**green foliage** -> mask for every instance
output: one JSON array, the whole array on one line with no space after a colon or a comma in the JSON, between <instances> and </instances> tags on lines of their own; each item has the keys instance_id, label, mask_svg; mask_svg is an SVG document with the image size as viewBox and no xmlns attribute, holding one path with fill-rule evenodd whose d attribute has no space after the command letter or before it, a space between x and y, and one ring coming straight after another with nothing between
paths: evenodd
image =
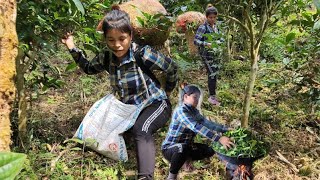
<instances>
[{"instance_id":1,"label":"green foliage","mask_svg":"<svg viewBox=\"0 0 320 180\"><path fill-rule=\"evenodd\" d=\"M301 170L300 168L298 173L303 176L310 176L312 174L312 170L310 166L304 166L306 167L302 167Z\"/></svg>"},{"instance_id":2,"label":"green foliage","mask_svg":"<svg viewBox=\"0 0 320 180\"><path fill-rule=\"evenodd\" d=\"M207 49L214 57L214 61L212 67L219 69L221 68L222 64L223 51L225 48L225 44L222 42L224 41L222 37L224 36L220 33L216 33L212 32L214 33L204 34L203 36L207 37L207 42L211 43L211 47ZM216 76L219 72L218 70L216 73L212 73L211 76Z\"/></svg>"},{"instance_id":3,"label":"green foliage","mask_svg":"<svg viewBox=\"0 0 320 180\"><path fill-rule=\"evenodd\" d=\"M231 93L228 89L230 89L230 87L226 88L228 87L223 87L223 89L226 89L222 91L221 89L219 92L219 98L222 99L223 99L224 105L227 104L234 104L238 103L236 97L236 95ZM223 85L226 86L227 86L227 84Z\"/></svg>"},{"instance_id":4,"label":"green foliage","mask_svg":"<svg viewBox=\"0 0 320 180\"><path fill-rule=\"evenodd\" d=\"M92 90L95 86L96 88L96 81L94 77L86 76L84 76L80 78L80 89L82 89L85 94L88 95L92 94Z\"/></svg>"},{"instance_id":5,"label":"green foliage","mask_svg":"<svg viewBox=\"0 0 320 180\"><path fill-rule=\"evenodd\" d=\"M313 104L320 105L320 91L317 87L320 79L320 66L316 59L318 58L320 53L320 49L318 45L320 37L320 35L315 28L317 24L314 19L317 19L319 18L319 14L315 14L311 20L313 22L304 25L304 36L297 38L295 42L286 44L286 48L287 58L283 61L286 68L294 71L293 79L292 80L297 86L297 91L301 93L304 97L310 100ZM310 16L303 16L302 21L306 21Z\"/></svg>"},{"instance_id":6,"label":"green foliage","mask_svg":"<svg viewBox=\"0 0 320 180\"><path fill-rule=\"evenodd\" d=\"M66 1L57 1L47 0L42 3L38 3L38 1L29 1L23 0L18 2L18 6L17 29L20 41L24 42L30 45L34 48L38 48L39 46L44 47L50 44L54 43L54 41L58 40L68 31L82 31L83 28L95 29L97 22L102 18L103 14L103 9L108 6L110 2L106 0L103 5L97 0L92 0L82 3L78 0ZM95 37L90 35L92 39ZM86 15L84 9L86 9Z\"/></svg>"},{"instance_id":7,"label":"green foliage","mask_svg":"<svg viewBox=\"0 0 320 180\"><path fill-rule=\"evenodd\" d=\"M85 11L83 6L81 2L79 1L81 0L72 0L76 6L77 8L82 14L83 16L85 13Z\"/></svg>"},{"instance_id":8,"label":"green foliage","mask_svg":"<svg viewBox=\"0 0 320 180\"><path fill-rule=\"evenodd\" d=\"M23 167L24 162L27 156L25 154L8 152L0 152L0 179L5 180L12 180L16 177Z\"/></svg>"},{"instance_id":9,"label":"green foliage","mask_svg":"<svg viewBox=\"0 0 320 180\"><path fill-rule=\"evenodd\" d=\"M74 70L79 66L75 63L77 62L73 62L71 63L66 67L65 71L72 71Z\"/></svg>"},{"instance_id":10,"label":"green foliage","mask_svg":"<svg viewBox=\"0 0 320 180\"><path fill-rule=\"evenodd\" d=\"M84 144L84 141L77 138L70 138L72 139L68 139L64 141L64 143L73 142L79 143L80 144Z\"/></svg>"},{"instance_id":11,"label":"green foliage","mask_svg":"<svg viewBox=\"0 0 320 180\"><path fill-rule=\"evenodd\" d=\"M217 22L217 24L219 31L218 33L213 32L213 33L204 34L203 37L204 35L207 39L206 41L210 43L211 43L211 47L209 49L210 52L213 53L215 61L222 63L223 57L223 55L227 48L227 45L225 41L226 37L225 33L228 25L223 22ZM221 66L221 64L218 65Z\"/></svg>"},{"instance_id":12,"label":"green foliage","mask_svg":"<svg viewBox=\"0 0 320 180\"><path fill-rule=\"evenodd\" d=\"M246 129L240 128L238 128L238 129L225 132L223 135L228 137L234 140L236 146L233 147L229 149L225 149L219 142L214 142L213 145L214 150L220 153L233 157L257 157L262 155L266 155L267 151L267 147L265 143L260 139L256 137L253 133Z\"/></svg>"},{"instance_id":13,"label":"green foliage","mask_svg":"<svg viewBox=\"0 0 320 180\"><path fill-rule=\"evenodd\" d=\"M98 52L102 46L99 42L102 37L95 30L96 23L103 17L103 9L110 5L110 1L106 0L103 4L97 0L93 0L82 2L78 0L55 1L49 0L43 0L40 4L38 0L23 0L18 2L17 30L20 44L20 49L26 54L34 54L33 56L28 58L24 55L20 62L25 63L25 71L18 73L25 73L26 87L30 89L37 90L37 94L44 92L49 88L61 88L64 84L63 80L60 79L62 74L59 67L53 67L52 64L53 58L59 49L60 40L66 32L75 31L76 36L75 40L77 41L77 37L82 42L84 47L94 52ZM76 63L72 63L66 67L66 71L74 70L76 67Z\"/></svg>"},{"instance_id":14,"label":"green foliage","mask_svg":"<svg viewBox=\"0 0 320 180\"><path fill-rule=\"evenodd\" d=\"M264 43L261 44L260 53L260 57L261 61L270 62L281 62L284 58L285 45L284 44L286 43L283 37L284 36L282 31L276 28L271 28L270 31L266 32L265 38L264 39ZM274 32L276 31L277 33Z\"/></svg>"},{"instance_id":15,"label":"green foliage","mask_svg":"<svg viewBox=\"0 0 320 180\"><path fill-rule=\"evenodd\" d=\"M50 66L48 63L47 59L43 59L43 61L34 61L30 70L30 73L25 75L25 79L29 85L29 88L31 88L35 90L39 93L41 92L45 92L48 88L61 88L64 84L64 83L60 78L59 80L60 74L61 76L60 71L58 67Z\"/></svg>"},{"instance_id":16,"label":"green foliage","mask_svg":"<svg viewBox=\"0 0 320 180\"><path fill-rule=\"evenodd\" d=\"M157 28L163 30L167 30L172 26L173 22L171 18L162 14L161 13L152 15L148 13L142 11L136 7L135 8L141 13L142 17L139 16L138 15L137 20L141 27L146 28Z\"/></svg>"},{"instance_id":17,"label":"green foliage","mask_svg":"<svg viewBox=\"0 0 320 180\"><path fill-rule=\"evenodd\" d=\"M206 7L208 3L212 3L212 1L208 0L172 0L168 1L164 0L160 0L161 4L167 9L167 11L173 14L180 14L187 11L195 11L204 12Z\"/></svg>"},{"instance_id":18,"label":"green foliage","mask_svg":"<svg viewBox=\"0 0 320 180\"><path fill-rule=\"evenodd\" d=\"M285 39L286 40L285 43L288 44L293 40L295 39L296 35L296 33L292 32L288 34Z\"/></svg>"},{"instance_id":19,"label":"green foliage","mask_svg":"<svg viewBox=\"0 0 320 180\"><path fill-rule=\"evenodd\" d=\"M74 129L69 126L70 120L74 120L74 124L79 123L84 115L89 103L93 103L97 98L103 96L109 89L108 79L103 76L89 77L70 72L76 69L76 64L65 61L70 55L59 52L60 36L66 30L74 30L75 40L80 46L97 53L100 48L101 35L96 33L94 28L102 16L104 10L110 5L112 1L96 1L92 0L82 1L84 13L77 6L73 0L62 1L36 0L27 1L23 0L18 3L19 12L17 25L21 47L26 52L32 51L36 53L34 62L30 66L30 74L24 75L27 81L36 85L29 86L33 93L37 90L53 91L55 95L66 95L62 98L48 98L38 99L42 106L44 102L50 109L50 113L41 112L36 104L30 111L30 117L33 128L29 131L31 145L28 155L30 166L29 170L23 169L17 179L36 179L40 177L46 179L131 179L124 174L123 167L118 167L117 163L85 148L81 145L68 150L61 144ZM316 127L309 127L317 133L320 125L316 120L320 118L319 109L319 87L315 82L320 82L319 67L319 19L318 12L307 12L311 0L290 0L280 6L282 12L274 15L271 20L275 22L265 35L261 46L258 76L254 90L250 112L251 126L260 133L273 140L273 149L288 150L297 149L294 158L298 158L297 154L307 151L310 157L313 153L307 144L303 144L303 148L297 148L299 141L294 141L297 132L301 132L301 137L305 136L305 126L310 126L313 122ZM228 122L241 116L243 92L250 69L250 63L245 59L241 61L234 61L224 62L219 75L218 96L224 106L214 107L205 102L203 108L205 113L216 119ZM180 74L180 79L197 84L203 88L207 88L206 75L200 65L201 61L199 57L193 59L188 53L182 37L171 31L171 50L172 58L178 63ZM222 163L218 163L217 158L212 158L213 162L208 169L205 160L195 163L201 175L189 175L183 179L205 178L210 179L220 179L224 168ZM206 3L195 4L200 1L175 1L162 1L169 10L175 16L186 10L198 10L203 13ZM224 11L228 14L243 12L244 1L220 1L217 5L220 13ZM231 42L243 45L248 39L247 35L241 40L241 29L230 27L232 36ZM161 172L156 174L156 179L164 179L165 174L163 169L167 170L169 165L162 163L160 169L158 165L161 157L157 155L156 169ZM315 177L316 171L303 166L295 176L304 176ZM131 158L124 168L128 170L136 169L135 159ZM55 91L51 88L59 88L63 85L56 80L67 81L69 86L61 91ZM54 101L55 105L61 103L65 110L57 112L52 104L47 104ZM166 128L163 128L157 142L161 144L166 132ZM261 6L257 0L256 5L251 7L257 12ZM221 165L219 173L211 166ZM247 53L241 47L237 49L242 55ZM252 14L252 19L255 23L259 17ZM81 144L85 142L79 140L68 140ZM148 17L153 24L157 23L154 18ZM80 93L87 96L83 99L78 98ZM308 141L313 142L314 137L310 135ZM202 138L197 137L198 142L204 142ZM261 168L256 166L256 170L260 172ZM171 95L173 102L177 99ZM50 165L55 161L56 166Z\"/></svg>"},{"instance_id":20,"label":"green foliage","mask_svg":"<svg viewBox=\"0 0 320 180\"><path fill-rule=\"evenodd\" d=\"M101 169L97 169L94 173L93 175L97 178L100 179L116 179L123 180L127 178L119 178L119 174L120 172L116 169L109 167L108 167Z\"/></svg>"}]
</instances>

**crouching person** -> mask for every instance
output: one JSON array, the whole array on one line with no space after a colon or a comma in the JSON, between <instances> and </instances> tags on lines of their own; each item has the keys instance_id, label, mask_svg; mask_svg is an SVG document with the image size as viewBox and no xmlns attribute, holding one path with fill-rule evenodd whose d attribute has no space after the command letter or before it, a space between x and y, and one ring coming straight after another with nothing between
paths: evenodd
<instances>
[{"instance_id":1,"label":"crouching person","mask_svg":"<svg viewBox=\"0 0 320 180\"><path fill-rule=\"evenodd\" d=\"M179 171L182 166L192 160L199 160L211 157L214 153L213 149L206 144L194 143L193 140L196 134L199 134L213 141L219 141L226 149L234 145L232 141L227 137L218 135L221 133L228 131L229 128L220 124L208 120L202 116L197 108L200 104L199 101L201 94L200 90L197 86L193 85L181 85L181 92L180 103L174 111L170 125L165 139L162 144L162 151L163 155L170 163L170 169L169 174L167 180L176 180Z\"/></svg>"}]
</instances>

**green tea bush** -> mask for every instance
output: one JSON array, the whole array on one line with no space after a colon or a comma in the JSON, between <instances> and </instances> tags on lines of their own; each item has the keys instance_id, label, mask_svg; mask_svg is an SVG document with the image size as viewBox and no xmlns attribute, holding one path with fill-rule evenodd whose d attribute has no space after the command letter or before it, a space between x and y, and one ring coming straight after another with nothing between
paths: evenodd
<instances>
[{"instance_id":1,"label":"green tea bush","mask_svg":"<svg viewBox=\"0 0 320 180\"><path fill-rule=\"evenodd\" d=\"M255 136L252 132L246 129L242 128L237 128L239 129L229 131L224 133L223 135L228 137L234 140L235 146L229 149L225 149L219 142L214 142L213 145L213 149L218 152L225 155L233 157L240 157L238 156L245 157L254 157L263 156L267 154L267 144Z\"/></svg>"}]
</instances>

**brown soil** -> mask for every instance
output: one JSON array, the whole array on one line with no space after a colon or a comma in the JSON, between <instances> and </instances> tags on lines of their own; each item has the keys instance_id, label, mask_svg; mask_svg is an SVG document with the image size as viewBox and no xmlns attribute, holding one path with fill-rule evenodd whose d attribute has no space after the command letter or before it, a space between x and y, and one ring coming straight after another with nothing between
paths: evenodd
<instances>
[{"instance_id":1,"label":"brown soil","mask_svg":"<svg viewBox=\"0 0 320 180\"><path fill-rule=\"evenodd\" d=\"M252 129L263 135L271 141L271 147L269 155L260 160L256 161L253 171L256 180L260 180L310 179L315 180L320 178L320 146L315 133L320 130L315 130L314 134L306 130L306 127L279 127L277 122L270 121L270 122L256 120L252 125ZM68 82L64 88L59 90L51 89L48 94L42 96L33 104L30 116L32 127L35 136L53 147L57 143L62 144L63 141L72 137L85 114L93 103L107 93L109 89L107 76L94 76L94 87L90 93L82 91L85 84L80 86L80 78L88 78L86 74L73 72L69 74L66 80ZM211 179L223 179L225 171L222 163L219 162L215 156L210 160L201 161L195 172L191 173L182 172L179 176L183 179L204 179L204 177ZM211 113L207 115L223 123L229 123L232 119L229 118L233 116L232 107L230 107L228 112L228 107L209 107L205 97L203 106ZM191 71L184 75L186 81L204 85L206 84L206 76L203 69ZM159 150L157 154L156 175L156 179L163 179L168 171L168 166L163 159ZM129 171L132 177L132 171L136 170L134 147L132 140L128 144L128 149L130 160L124 165L125 169ZM86 158L94 158L96 163L99 161L108 161L112 166L117 163L101 159L105 159L99 155L88 150L85 153ZM300 171L296 173L289 165L279 160L278 156L274 151L278 151ZM165 130L161 130L157 136L157 147L159 148L165 134ZM52 153L58 153L63 150L57 150ZM68 153L63 157L68 160ZM172 99L172 103L176 103L176 99ZM172 98L178 97L174 94ZM131 179L129 174L128 179Z\"/></svg>"}]
</instances>

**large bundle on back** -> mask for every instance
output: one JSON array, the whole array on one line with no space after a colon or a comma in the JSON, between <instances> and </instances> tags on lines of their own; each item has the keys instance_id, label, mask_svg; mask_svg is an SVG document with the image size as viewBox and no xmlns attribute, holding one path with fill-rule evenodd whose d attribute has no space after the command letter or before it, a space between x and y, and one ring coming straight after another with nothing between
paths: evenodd
<instances>
[{"instance_id":1,"label":"large bundle on back","mask_svg":"<svg viewBox=\"0 0 320 180\"><path fill-rule=\"evenodd\" d=\"M167 56L170 56L170 48L166 42L169 36L170 31L169 30L172 24L168 20L165 16L167 13L166 9L162 5L158 0L134 0L126 2L120 5L120 9L128 13L129 15L134 29L133 34L134 41L141 45L151 45L154 49L158 50ZM164 73L154 71L154 73L164 88L165 84L166 78Z\"/></svg>"},{"instance_id":2,"label":"large bundle on back","mask_svg":"<svg viewBox=\"0 0 320 180\"><path fill-rule=\"evenodd\" d=\"M160 46L164 46L165 41L169 38L169 29L171 25L170 22L165 24L168 26L164 26L165 23L159 23L159 21L166 22L167 18L163 16L167 14L166 9L156 0L133 0L120 4L120 9L128 13L130 17L131 22L134 29L133 34L134 41L141 45L148 45L152 46L157 49ZM102 30L102 20L97 27L98 32Z\"/></svg>"},{"instance_id":3,"label":"large bundle on back","mask_svg":"<svg viewBox=\"0 0 320 180\"><path fill-rule=\"evenodd\" d=\"M178 16L175 24L176 30L179 33L185 33L185 37L187 41L187 44L189 52L192 55L196 55L198 51L196 46L194 44L194 39L195 33L198 27L205 22L206 18L205 15L199 12L193 11L188 11Z\"/></svg>"},{"instance_id":4,"label":"large bundle on back","mask_svg":"<svg viewBox=\"0 0 320 180\"><path fill-rule=\"evenodd\" d=\"M132 23L134 27L140 27L140 25L137 20L137 17L142 17L143 19L143 15L139 12L139 10L143 12L147 13L151 15L160 14L167 14L167 12L165 8L156 0L132 0L119 5L121 10L122 10L128 13L130 17Z\"/></svg>"},{"instance_id":5,"label":"large bundle on back","mask_svg":"<svg viewBox=\"0 0 320 180\"><path fill-rule=\"evenodd\" d=\"M169 27L161 27L158 22L160 19L157 20L155 15L159 14L163 14L163 15L167 14L166 9L156 0L133 0L120 5L120 8L128 13L129 15L134 29L133 33L134 40L139 44L143 45L147 44L151 46L163 46L165 41L169 38Z\"/></svg>"},{"instance_id":6,"label":"large bundle on back","mask_svg":"<svg viewBox=\"0 0 320 180\"><path fill-rule=\"evenodd\" d=\"M165 41L169 38L169 27L164 27L160 25L157 21L162 20L160 14L164 15L168 13L165 8L156 0L133 0L128 2L127 2L120 5L120 9L123 10L129 14L134 30L134 41L139 44L143 45L147 44L151 46L163 46Z\"/></svg>"}]
</instances>

